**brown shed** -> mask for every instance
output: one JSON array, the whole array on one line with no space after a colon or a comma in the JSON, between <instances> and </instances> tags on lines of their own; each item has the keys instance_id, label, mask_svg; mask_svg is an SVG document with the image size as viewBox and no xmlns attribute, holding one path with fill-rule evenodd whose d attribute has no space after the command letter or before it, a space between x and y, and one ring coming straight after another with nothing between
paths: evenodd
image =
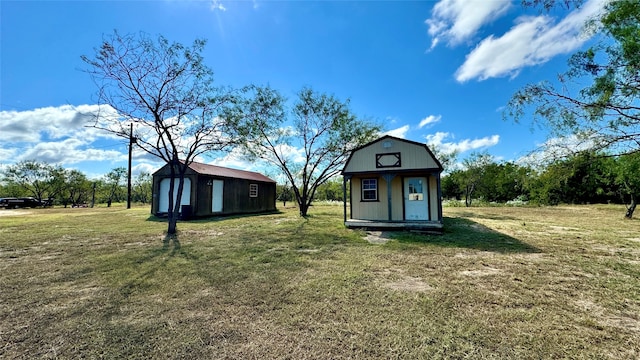
<instances>
[{"instance_id":1,"label":"brown shed","mask_svg":"<svg viewBox=\"0 0 640 360\"><path fill-rule=\"evenodd\" d=\"M267 212L276 210L276 182L260 173L192 162L186 172L183 194L181 201L181 214L183 218L190 217L204 217L209 216ZM157 216L165 216L168 212L170 177L170 168L168 163L153 174L153 188L152 213ZM175 188L177 192L178 182L175 178Z\"/></svg>"},{"instance_id":2,"label":"brown shed","mask_svg":"<svg viewBox=\"0 0 640 360\"><path fill-rule=\"evenodd\" d=\"M346 227L385 228L416 229L441 231L443 223L440 178L443 167L425 144L389 136L385 136L353 150L343 170L344 187L350 186L349 212L345 196L344 219Z\"/></svg>"}]
</instances>

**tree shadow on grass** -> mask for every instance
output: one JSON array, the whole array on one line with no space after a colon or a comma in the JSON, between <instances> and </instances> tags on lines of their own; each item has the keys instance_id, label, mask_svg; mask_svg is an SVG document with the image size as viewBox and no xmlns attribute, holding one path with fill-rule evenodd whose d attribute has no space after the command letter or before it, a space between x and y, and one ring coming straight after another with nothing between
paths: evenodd
<instances>
[{"instance_id":1,"label":"tree shadow on grass","mask_svg":"<svg viewBox=\"0 0 640 360\"><path fill-rule=\"evenodd\" d=\"M427 235L418 233L406 232L399 232L392 235L393 239L397 240L400 244L416 244L432 245L444 247L469 248L484 251L503 253L539 253L541 250L518 239L494 230L476 222L463 218L458 218L444 217L444 231L442 235Z\"/></svg>"},{"instance_id":2,"label":"tree shadow on grass","mask_svg":"<svg viewBox=\"0 0 640 360\"><path fill-rule=\"evenodd\" d=\"M283 214L283 212L279 210L274 210L276 211L272 211L253 213L237 214L223 215L219 215L203 217L194 217L187 219L179 219L178 222L202 223L206 223L217 222L222 220L233 219L246 218L258 216L265 216L270 215ZM159 216L151 215L145 220L152 222L167 222L167 216Z\"/></svg>"},{"instance_id":3,"label":"tree shadow on grass","mask_svg":"<svg viewBox=\"0 0 640 360\"><path fill-rule=\"evenodd\" d=\"M518 218L512 216L508 216L495 214L481 214L470 212L463 212L458 215L461 217L474 217L483 219L494 220L518 220Z\"/></svg>"}]
</instances>

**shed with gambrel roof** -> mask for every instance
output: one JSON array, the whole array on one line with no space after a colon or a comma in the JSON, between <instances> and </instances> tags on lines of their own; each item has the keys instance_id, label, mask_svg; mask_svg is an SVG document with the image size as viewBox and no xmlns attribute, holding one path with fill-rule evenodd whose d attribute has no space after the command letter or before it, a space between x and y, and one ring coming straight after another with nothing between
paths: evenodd
<instances>
[{"instance_id":1,"label":"shed with gambrel roof","mask_svg":"<svg viewBox=\"0 0 640 360\"><path fill-rule=\"evenodd\" d=\"M345 190L350 189L349 204L344 203L344 219L346 227L412 229L441 231L443 224L440 177L444 168L426 144L386 135L354 150L347 161L342 172Z\"/></svg>"}]
</instances>

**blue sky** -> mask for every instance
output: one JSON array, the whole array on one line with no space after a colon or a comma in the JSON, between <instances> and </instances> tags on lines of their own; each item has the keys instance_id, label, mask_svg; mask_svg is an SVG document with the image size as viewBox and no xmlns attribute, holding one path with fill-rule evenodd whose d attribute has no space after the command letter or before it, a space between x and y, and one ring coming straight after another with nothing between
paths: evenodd
<instances>
[{"instance_id":1,"label":"blue sky","mask_svg":"<svg viewBox=\"0 0 640 360\"><path fill-rule=\"evenodd\" d=\"M92 55L104 35L117 30L122 34L144 32L189 45L198 37L208 41L204 56L218 84L238 87L250 84L270 85L292 99L304 85L351 101L352 110L358 115L384 124L386 133L429 144L444 151L459 150L459 161L475 151L487 151L499 160L518 160L547 140L545 129L531 130L531 126L502 120L502 110L513 93L526 84L554 78L566 69L566 60L570 54L591 44L583 29L584 20L601 10L604 0L586 0L580 9L555 9L549 13L537 8L523 8L518 1L488 0L390 1L205 1L177 0L153 1L4 1L0 2L0 168L22 160L35 159L81 170L91 177L97 177L118 166L126 166L127 144L87 125L86 118L78 115L96 108L96 87L83 69L80 55ZM248 163L233 154L205 161L225 166L253 169ZM156 170L161 164L137 152L134 158L134 172Z\"/></svg>"}]
</instances>

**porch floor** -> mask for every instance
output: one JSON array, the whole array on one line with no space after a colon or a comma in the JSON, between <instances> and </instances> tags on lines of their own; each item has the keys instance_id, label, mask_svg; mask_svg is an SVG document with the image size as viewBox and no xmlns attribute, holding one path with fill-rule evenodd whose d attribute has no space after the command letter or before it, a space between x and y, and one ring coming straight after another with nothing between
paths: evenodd
<instances>
[{"instance_id":1,"label":"porch floor","mask_svg":"<svg viewBox=\"0 0 640 360\"><path fill-rule=\"evenodd\" d=\"M432 232L442 233L443 229L443 224L437 221L380 221L372 220L348 219L345 223L346 228L360 228L373 229L396 230L410 230Z\"/></svg>"}]
</instances>

